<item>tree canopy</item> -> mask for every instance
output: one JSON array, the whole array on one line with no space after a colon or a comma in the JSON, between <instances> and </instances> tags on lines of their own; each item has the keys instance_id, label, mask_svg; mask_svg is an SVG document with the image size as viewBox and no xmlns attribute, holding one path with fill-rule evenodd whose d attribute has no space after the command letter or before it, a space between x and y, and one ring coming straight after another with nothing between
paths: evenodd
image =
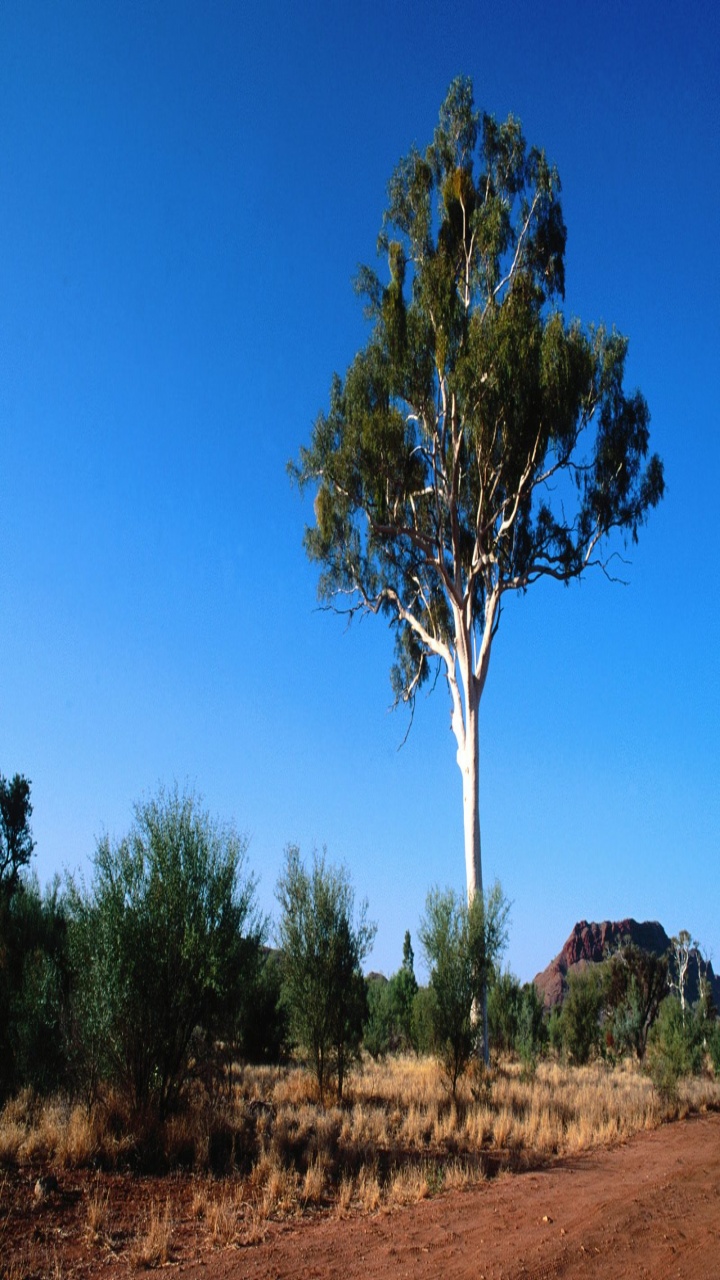
<instances>
[{"instance_id":1,"label":"tree canopy","mask_svg":"<svg viewBox=\"0 0 720 1280\"><path fill-rule=\"evenodd\" d=\"M328 865L325 854L314 854L310 871L303 866L297 846L287 848L285 868L278 882L277 897L282 912L277 933L281 951L285 993L293 1032L307 1054L316 1077L322 1103L329 1080L336 1079L338 1096L341 1100L346 1067L358 1051L367 1010L367 994L361 966L372 945L377 926L367 920L367 903L362 903L356 920L354 916L354 891L345 870Z\"/></svg>"},{"instance_id":2,"label":"tree canopy","mask_svg":"<svg viewBox=\"0 0 720 1280\"><path fill-rule=\"evenodd\" d=\"M623 389L628 339L602 326L587 326L563 316L566 235L558 174L541 149L527 146L520 124L512 115L502 123L475 109L471 81L460 77L450 85L432 141L423 153L414 147L392 174L378 246L388 263L385 278L365 265L356 279L372 330L344 376L333 378L328 411L321 413L292 471L299 484L315 488L314 521L304 534L308 556L320 566L319 595L326 606L385 615L395 632L395 699L411 703L437 660L447 680L464 791L466 867L469 893L482 888L478 799L478 709L505 597L547 577L569 583L594 565L607 569L613 530L632 541L664 491L662 462L649 452L649 412L643 395Z\"/></svg>"},{"instance_id":3,"label":"tree canopy","mask_svg":"<svg viewBox=\"0 0 720 1280\"><path fill-rule=\"evenodd\" d=\"M264 922L257 909L255 880L245 869L247 841L231 827L217 823L193 794L182 794L175 788L136 805L132 830L118 844L104 837L97 844L91 890L70 886L70 945L74 984L73 1015L77 1022L81 1061L77 1064L89 1090L98 1077L113 1080L139 1112L154 1111L163 1116L174 1103L206 1053L212 1055L218 1041L233 1042L247 987L255 981Z\"/></svg>"},{"instance_id":4,"label":"tree canopy","mask_svg":"<svg viewBox=\"0 0 720 1280\"><path fill-rule=\"evenodd\" d=\"M486 1029L479 1026L475 1013L493 969L507 943L507 921L509 906L497 881L485 898L477 892L468 903L451 890L433 890L428 895L419 934L430 972L430 988L434 998L430 1008L434 1044L455 1097L458 1080L473 1055L480 1033L487 1045Z\"/></svg>"},{"instance_id":5,"label":"tree canopy","mask_svg":"<svg viewBox=\"0 0 720 1280\"><path fill-rule=\"evenodd\" d=\"M22 869L29 864L34 846L30 826L30 818L32 814L32 804L30 798L30 782L23 776L16 773L10 781L0 774L0 890L9 896L16 889Z\"/></svg>"}]
</instances>

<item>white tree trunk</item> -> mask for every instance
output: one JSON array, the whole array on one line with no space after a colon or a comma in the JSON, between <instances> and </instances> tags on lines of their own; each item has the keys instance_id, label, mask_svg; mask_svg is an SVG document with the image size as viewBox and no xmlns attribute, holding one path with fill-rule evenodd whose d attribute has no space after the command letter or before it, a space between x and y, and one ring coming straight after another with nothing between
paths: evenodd
<instances>
[{"instance_id":1,"label":"white tree trunk","mask_svg":"<svg viewBox=\"0 0 720 1280\"><path fill-rule=\"evenodd\" d=\"M458 748L458 763L462 774L464 842L468 904L472 901L476 893L483 893L479 807L479 752L478 707L468 708L465 729L465 740L462 748Z\"/></svg>"},{"instance_id":2,"label":"white tree trunk","mask_svg":"<svg viewBox=\"0 0 720 1280\"><path fill-rule=\"evenodd\" d=\"M465 706L463 732L460 736L456 731L458 742L457 759L462 778L464 841L468 905L477 893L483 895L479 797L479 695L477 682L472 672L468 672L464 682ZM483 1056L486 1067L489 1062L487 987L484 983L481 1002L481 1009L476 1011L477 1017L482 1018L483 1038Z\"/></svg>"}]
</instances>

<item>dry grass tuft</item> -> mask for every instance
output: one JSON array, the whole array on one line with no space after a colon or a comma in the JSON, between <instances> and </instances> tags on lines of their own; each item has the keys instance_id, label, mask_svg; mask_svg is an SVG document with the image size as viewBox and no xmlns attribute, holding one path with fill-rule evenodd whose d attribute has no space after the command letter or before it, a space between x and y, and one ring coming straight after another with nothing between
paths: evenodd
<instances>
[{"instance_id":1,"label":"dry grass tuft","mask_svg":"<svg viewBox=\"0 0 720 1280\"><path fill-rule=\"evenodd\" d=\"M259 1215L265 1219L272 1217L286 1217L295 1212L297 1208L298 1197L297 1186L297 1176L294 1171L273 1165L269 1172L258 1207Z\"/></svg>"},{"instance_id":2,"label":"dry grass tuft","mask_svg":"<svg viewBox=\"0 0 720 1280\"><path fill-rule=\"evenodd\" d=\"M362 1211L368 1213L375 1212L379 1207L382 1193L376 1169L372 1166L363 1166L358 1174L356 1182L356 1194L357 1202Z\"/></svg>"},{"instance_id":3,"label":"dry grass tuft","mask_svg":"<svg viewBox=\"0 0 720 1280\"><path fill-rule=\"evenodd\" d=\"M321 1203L325 1196L327 1181L327 1168L322 1157L318 1157L307 1167L301 1190L301 1200L304 1205L317 1205Z\"/></svg>"},{"instance_id":4,"label":"dry grass tuft","mask_svg":"<svg viewBox=\"0 0 720 1280\"><path fill-rule=\"evenodd\" d=\"M239 1239L239 1223L237 1203L232 1195L225 1194L217 1199L210 1200L206 1208L205 1217L209 1234L214 1244L220 1247L226 1247Z\"/></svg>"},{"instance_id":5,"label":"dry grass tuft","mask_svg":"<svg viewBox=\"0 0 720 1280\"><path fill-rule=\"evenodd\" d=\"M442 1174L442 1189L447 1190L464 1190L476 1184L483 1176L466 1162L459 1160L453 1160L444 1167Z\"/></svg>"},{"instance_id":6,"label":"dry grass tuft","mask_svg":"<svg viewBox=\"0 0 720 1280\"><path fill-rule=\"evenodd\" d=\"M151 1207L148 1221L143 1233L136 1242L131 1252L131 1263L134 1269L152 1269L166 1265L169 1260L171 1234L170 1205L168 1200L163 1211L160 1211L154 1201Z\"/></svg>"},{"instance_id":7,"label":"dry grass tuft","mask_svg":"<svg viewBox=\"0 0 720 1280\"><path fill-rule=\"evenodd\" d=\"M108 1235L109 1213L109 1190L103 1191L100 1186L99 1181L96 1181L95 1187L88 1197L86 1213L86 1234L90 1241L97 1243L106 1241Z\"/></svg>"},{"instance_id":8,"label":"dry grass tuft","mask_svg":"<svg viewBox=\"0 0 720 1280\"><path fill-rule=\"evenodd\" d=\"M343 1175L338 1186L336 1201L336 1208L338 1217L343 1218L349 1214L352 1206L354 1189L354 1182L352 1177L348 1175Z\"/></svg>"},{"instance_id":9,"label":"dry grass tuft","mask_svg":"<svg viewBox=\"0 0 720 1280\"><path fill-rule=\"evenodd\" d=\"M22 1125L10 1118L5 1119L4 1112L0 1119L0 1165L13 1165L17 1163L21 1146L25 1135L25 1131Z\"/></svg>"},{"instance_id":10,"label":"dry grass tuft","mask_svg":"<svg viewBox=\"0 0 720 1280\"><path fill-rule=\"evenodd\" d=\"M386 1202L389 1207L414 1204L430 1195L431 1189L426 1168L422 1167L405 1166L396 1171L387 1188L386 1197Z\"/></svg>"}]
</instances>

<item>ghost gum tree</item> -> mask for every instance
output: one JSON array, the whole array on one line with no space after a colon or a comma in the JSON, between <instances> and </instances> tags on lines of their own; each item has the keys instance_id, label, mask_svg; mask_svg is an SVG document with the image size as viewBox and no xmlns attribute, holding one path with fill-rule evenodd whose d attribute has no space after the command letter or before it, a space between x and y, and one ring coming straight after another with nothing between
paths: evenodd
<instances>
[{"instance_id":1,"label":"ghost gum tree","mask_svg":"<svg viewBox=\"0 0 720 1280\"><path fill-rule=\"evenodd\" d=\"M559 177L541 150L527 147L520 125L511 115L503 124L474 110L472 83L460 77L450 86L432 142L424 154L413 148L392 174L378 248L388 262L387 284L369 267L361 267L357 281L373 331L344 376L332 382L329 411L317 417L310 443L291 470L301 487L315 486L314 523L304 534L307 554L320 565L319 597L340 611L384 614L394 630L396 657L392 678L396 700L411 704L436 663L447 680L463 793L465 858L469 899L482 890L478 713L505 598L546 577L567 583L595 565L607 571L609 538L615 530L632 540L663 493L663 467L657 456L648 457L649 415L643 395L622 388L628 340L616 332L565 320L558 304L564 297L565 227L561 210Z\"/></svg>"}]
</instances>

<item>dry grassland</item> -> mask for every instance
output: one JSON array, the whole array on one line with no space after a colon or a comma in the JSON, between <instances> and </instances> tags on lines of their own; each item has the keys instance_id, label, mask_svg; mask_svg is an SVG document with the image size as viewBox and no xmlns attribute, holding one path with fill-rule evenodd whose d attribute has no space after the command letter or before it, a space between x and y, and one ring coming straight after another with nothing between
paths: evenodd
<instances>
[{"instance_id":1,"label":"dry grassland","mask_svg":"<svg viewBox=\"0 0 720 1280\"><path fill-rule=\"evenodd\" d=\"M344 1105L320 1109L309 1074L298 1068L237 1068L231 1093L211 1106L205 1103L154 1128L131 1118L111 1096L89 1110L61 1099L43 1103L24 1093L0 1113L0 1169L20 1165L39 1169L98 1168L96 1180L86 1197L84 1238L99 1248L108 1237L112 1209L101 1171L134 1168L158 1171L182 1168L193 1175L192 1214L200 1230L217 1247L262 1240L267 1221L324 1209L340 1216L418 1202L444 1188L463 1188L500 1172L536 1165L554 1157L609 1145L691 1111L720 1109L720 1082L708 1076L685 1082L675 1103L662 1102L648 1077L629 1064L575 1068L544 1062L527 1078L517 1064L506 1063L466 1080L456 1102L450 1098L434 1061L407 1057L376 1064L368 1060L352 1077ZM138 1224L133 1260L137 1269L160 1266L167 1260L171 1231L168 1201L147 1205Z\"/></svg>"}]
</instances>

